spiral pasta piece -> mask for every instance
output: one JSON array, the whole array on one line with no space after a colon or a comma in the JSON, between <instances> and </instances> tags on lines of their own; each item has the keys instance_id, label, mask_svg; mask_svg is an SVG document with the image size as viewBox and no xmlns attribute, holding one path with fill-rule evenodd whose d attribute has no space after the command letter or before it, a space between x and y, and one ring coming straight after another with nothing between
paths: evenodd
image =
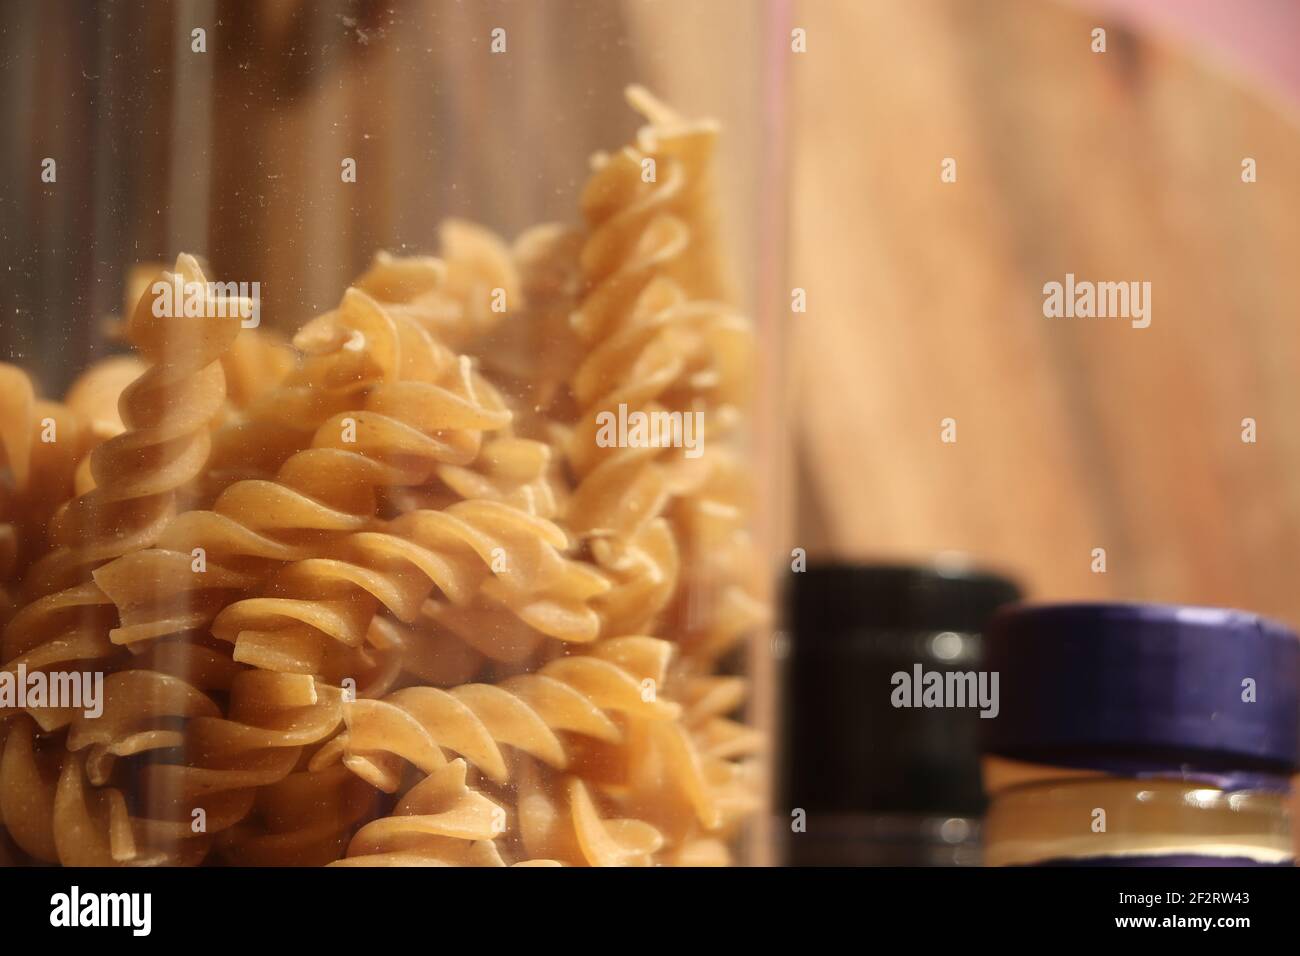
<instances>
[{"instance_id":1,"label":"spiral pasta piece","mask_svg":"<svg viewBox=\"0 0 1300 956\"><path fill-rule=\"evenodd\" d=\"M13 590L12 601L18 602L17 583L21 570L46 554L49 548L48 525L51 517L77 490L75 477L97 437L82 407L72 403L57 403L40 398L26 373L14 366L0 362L0 587Z\"/></svg>"},{"instance_id":2,"label":"spiral pasta piece","mask_svg":"<svg viewBox=\"0 0 1300 956\"><path fill-rule=\"evenodd\" d=\"M316 427L306 449L293 454L278 467L274 480L247 478L228 485L209 510L181 513L159 534L158 547L137 551L96 572L96 581L112 596L121 614L121 625L112 632L115 642L127 644L206 626L243 590L287 564L329 551L334 544L375 524L380 488L422 483L441 463L471 461L478 452L482 432L507 425L510 412L480 403L464 364L435 348L419 330L395 321L364 293L349 289L338 311L307 327L297 339L318 354L349 353L349 343L361 339L358 348L368 349L382 378L367 382L361 394L347 390L349 404L362 398L356 411L335 411L331 403L315 409L330 412ZM194 563L195 548L202 552L201 566Z\"/></svg>"},{"instance_id":3,"label":"spiral pasta piece","mask_svg":"<svg viewBox=\"0 0 1300 956\"><path fill-rule=\"evenodd\" d=\"M58 860L53 817L54 799L65 753L61 748L44 749L38 746L38 728L27 715L20 715L0 725L0 731L3 735L3 752L0 756L0 818L9 837L24 854L37 861L54 862Z\"/></svg>"},{"instance_id":4,"label":"spiral pasta piece","mask_svg":"<svg viewBox=\"0 0 1300 956\"><path fill-rule=\"evenodd\" d=\"M392 814L372 821L360 828L348 845L346 858L333 865L360 866L505 866L494 841L505 828L505 810L466 784L467 766L464 760L455 760L437 768L407 792L397 804Z\"/></svg>"},{"instance_id":5,"label":"spiral pasta piece","mask_svg":"<svg viewBox=\"0 0 1300 956\"><path fill-rule=\"evenodd\" d=\"M94 448L89 466L96 487L75 499L54 520L53 537L58 549L34 568L35 594L43 594L74 582L85 569L153 543L174 511L176 494L203 471L210 448L209 427L221 410L225 397L225 381L220 359L239 334L241 301L214 298L209 290L205 295L200 315L156 315L154 295L142 297L130 319L129 338L151 367L123 392L119 411L127 430ZM194 259L184 254L177 259L175 273L163 273L158 281L167 285L183 281L185 288L211 289Z\"/></svg>"},{"instance_id":6,"label":"spiral pasta piece","mask_svg":"<svg viewBox=\"0 0 1300 956\"><path fill-rule=\"evenodd\" d=\"M441 257L396 257L380 251L369 270L357 280L357 287L384 304L393 314L410 318L451 348L465 348L496 326L505 317L523 307L520 279L509 248L492 232L465 220L449 219L440 226Z\"/></svg>"},{"instance_id":7,"label":"spiral pasta piece","mask_svg":"<svg viewBox=\"0 0 1300 956\"><path fill-rule=\"evenodd\" d=\"M512 249L524 296L524 308L514 323L488 338L479 349L491 374L520 398L521 416L529 435L554 440L556 423L573 420L572 400L567 383L584 356L583 342L575 335L569 319L580 301L583 281L578 257L586 236L581 228L554 222L529 229L517 238Z\"/></svg>"},{"instance_id":8,"label":"spiral pasta piece","mask_svg":"<svg viewBox=\"0 0 1300 956\"><path fill-rule=\"evenodd\" d=\"M213 634L235 644L235 659L257 666L283 666L278 655L287 650L301 658L303 671L318 674L331 645L361 648L381 604L402 621L416 621L433 587L460 605L480 596L507 608L536 631L567 641L594 641L600 625L597 615L586 604L608 586L603 577L559 553L568 542L561 528L496 502L468 501L440 511L414 511L385 524L381 530L353 534L339 550L340 558L311 558L286 567L268 585L268 596L244 599L225 608L213 622Z\"/></svg>"},{"instance_id":9,"label":"spiral pasta piece","mask_svg":"<svg viewBox=\"0 0 1300 956\"><path fill-rule=\"evenodd\" d=\"M20 610L6 625L0 647L5 663L3 670L14 676L24 667L28 672L49 671L60 665L103 669L122 654L121 649L113 646L107 637L114 618L112 602L92 583L88 582L41 598ZM50 706L28 706L27 713L40 724L43 731L50 732L66 726L73 717L69 709ZM0 721L19 713L19 707L0 709Z\"/></svg>"},{"instance_id":10,"label":"spiral pasta piece","mask_svg":"<svg viewBox=\"0 0 1300 956\"><path fill-rule=\"evenodd\" d=\"M339 764L318 772L296 770L278 781L257 789L254 805L246 818L217 836L215 851L223 862L240 866L316 866L329 864L343 856L352 833L359 825L378 816L376 791Z\"/></svg>"},{"instance_id":11,"label":"spiral pasta piece","mask_svg":"<svg viewBox=\"0 0 1300 956\"><path fill-rule=\"evenodd\" d=\"M763 605L750 588L757 575L747 525L747 487L730 447L748 397L754 338L750 323L721 301L726 284L718 267L709 170L716 132L710 124L688 124L638 89L629 98L651 120L634 145L615 155L598 157L582 203L590 231L579 255L586 292L572 318L573 328L589 349L569 380L580 413L567 442L568 462L579 478L565 510L566 524L589 541L596 564L618 582L603 609L614 628L653 629L663 615L687 654L714 660L763 622ZM672 447L612 447L600 437L601 418L617 414L694 416L700 426L695 457Z\"/></svg>"},{"instance_id":12,"label":"spiral pasta piece","mask_svg":"<svg viewBox=\"0 0 1300 956\"><path fill-rule=\"evenodd\" d=\"M174 703L170 711L141 712L114 718L109 729L72 727L67 744L72 751L90 746L79 790L105 801L113 787L94 790L83 785L103 783L102 768L93 767L97 748L133 762L144 812L129 819L130 833L137 847L135 855L124 857L120 848L115 859L136 864L162 862L197 862L209 852L215 839L230 856L265 863L267 851L244 837L250 818L273 814L275 798L287 789L300 799L302 790L294 787L293 772L306 749L332 736L341 722L342 694L305 676L242 670L231 679L229 715L214 711L206 697L173 677L145 671L131 677L137 685L160 685L168 690ZM181 733L148 725L168 717L167 724L184 719ZM365 795L353 794L358 817L366 811ZM275 851L283 854L293 841L272 841ZM140 848L166 850L166 859L157 859ZM298 852L308 853L307 840L297 837ZM335 825L348 817L334 812ZM79 810L85 796L70 805ZM194 823L203 821L196 835Z\"/></svg>"},{"instance_id":13,"label":"spiral pasta piece","mask_svg":"<svg viewBox=\"0 0 1300 956\"><path fill-rule=\"evenodd\" d=\"M291 346L275 333L258 328L245 330L222 358L222 364L227 383L227 396L230 403L237 410L247 409L259 399L272 392L288 378L295 368L295 356Z\"/></svg>"},{"instance_id":14,"label":"spiral pasta piece","mask_svg":"<svg viewBox=\"0 0 1300 956\"><path fill-rule=\"evenodd\" d=\"M559 472L560 462L548 443L516 437L503 429L485 440L479 455L469 464L441 464L435 470L436 484L396 489L387 496L387 502L398 512L444 508L462 499L482 499L503 502L531 515L551 519L559 515L568 491Z\"/></svg>"},{"instance_id":15,"label":"spiral pasta piece","mask_svg":"<svg viewBox=\"0 0 1300 956\"><path fill-rule=\"evenodd\" d=\"M1 451L16 488L25 488L29 482L31 457L31 424L35 417L36 392L28 375L20 369L7 363L0 363L0 446Z\"/></svg>"},{"instance_id":16,"label":"spiral pasta piece","mask_svg":"<svg viewBox=\"0 0 1300 956\"><path fill-rule=\"evenodd\" d=\"M77 378L67 392L64 403L69 411L77 415L87 424L91 447L122 434L126 429L119 406L123 392L146 371L148 366L134 355L120 355L101 360ZM76 468L74 492L78 496L88 493L95 486L90 457L84 454ZM66 494L60 497L60 503L67 498Z\"/></svg>"},{"instance_id":17,"label":"spiral pasta piece","mask_svg":"<svg viewBox=\"0 0 1300 956\"><path fill-rule=\"evenodd\" d=\"M495 685L469 684L446 690L430 687L407 687L379 700L360 700L344 705L347 731L313 757L313 768L338 760L382 791L393 792L399 785L404 763L430 774L446 764L443 748L460 756L491 782L504 785L509 779L509 763L501 745L562 770L570 763L565 741L576 735L612 744L622 741L622 731L611 715L633 715L649 721L673 721L680 713L677 705L659 698L652 689L664 676L671 647L667 642L647 637L630 637L599 642L587 654L559 657L533 673L521 674Z\"/></svg>"},{"instance_id":18,"label":"spiral pasta piece","mask_svg":"<svg viewBox=\"0 0 1300 956\"><path fill-rule=\"evenodd\" d=\"M146 363L134 355L115 355L97 362L78 377L68 389L64 401L68 409L80 416L87 422L93 435L100 441L117 437L127 429L119 405L123 392L149 368ZM241 335L235 342L243 340Z\"/></svg>"},{"instance_id":19,"label":"spiral pasta piece","mask_svg":"<svg viewBox=\"0 0 1300 956\"><path fill-rule=\"evenodd\" d=\"M519 783L518 823L519 841L526 856L538 859L549 859L570 865L609 866L649 866L665 843L663 835L652 825L636 818L616 818L602 812L590 790L582 781L543 773L534 766L527 765Z\"/></svg>"}]
</instances>

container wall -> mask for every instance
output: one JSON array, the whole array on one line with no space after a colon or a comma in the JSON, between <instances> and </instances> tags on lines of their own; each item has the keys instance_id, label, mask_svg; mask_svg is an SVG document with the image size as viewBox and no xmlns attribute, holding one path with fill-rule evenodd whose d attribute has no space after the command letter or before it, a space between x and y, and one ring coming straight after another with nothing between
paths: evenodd
<instances>
[{"instance_id":1,"label":"container wall","mask_svg":"<svg viewBox=\"0 0 1300 956\"><path fill-rule=\"evenodd\" d=\"M0 860L62 865L411 863L687 864L767 861L756 825L767 803L771 576L784 523L780 319L785 310L782 44L789 43L782 4L398 2L191 3L22 4L1 28L0 240L4 313L0 325L0 657Z\"/></svg>"}]
</instances>

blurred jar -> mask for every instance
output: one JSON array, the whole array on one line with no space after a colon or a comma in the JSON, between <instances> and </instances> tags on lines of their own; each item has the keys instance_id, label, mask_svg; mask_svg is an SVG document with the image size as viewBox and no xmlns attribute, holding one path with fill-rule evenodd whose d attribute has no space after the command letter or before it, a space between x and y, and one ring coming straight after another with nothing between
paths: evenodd
<instances>
[{"instance_id":1,"label":"blurred jar","mask_svg":"<svg viewBox=\"0 0 1300 956\"><path fill-rule=\"evenodd\" d=\"M997 607L1020 597L1015 583L996 575L947 562L930 566L815 564L789 577L787 603L789 646L783 669L783 734L777 832L783 835L784 861L791 865L909 866L977 865L981 819L985 803L980 783L978 725L983 722L977 698L952 706L923 699L925 679L975 676L974 689L984 665L982 629Z\"/></svg>"},{"instance_id":2,"label":"blurred jar","mask_svg":"<svg viewBox=\"0 0 1300 956\"><path fill-rule=\"evenodd\" d=\"M0 121L0 241L5 315L0 332L0 606L5 670L16 696L0 699L0 859L63 864L412 862L610 864L764 862L765 742L773 719L768 567L784 516L779 320L784 310L784 3L474 3L360 0L87 4L57 0L18 7L0 28ZM28 692L72 670L103 681L102 709L50 706ZM421 832L414 817L450 821Z\"/></svg>"},{"instance_id":3,"label":"blurred jar","mask_svg":"<svg viewBox=\"0 0 1300 956\"><path fill-rule=\"evenodd\" d=\"M986 859L990 865L1148 865L1171 866L1292 865L1294 860L1289 812L1290 778L1300 765L1300 645L1292 631L1252 614L1214 609L1156 605L1025 605L1004 610L989 627L989 667L1001 671L1001 714L986 727L985 783L992 800L986 824Z\"/></svg>"}]
</instances>

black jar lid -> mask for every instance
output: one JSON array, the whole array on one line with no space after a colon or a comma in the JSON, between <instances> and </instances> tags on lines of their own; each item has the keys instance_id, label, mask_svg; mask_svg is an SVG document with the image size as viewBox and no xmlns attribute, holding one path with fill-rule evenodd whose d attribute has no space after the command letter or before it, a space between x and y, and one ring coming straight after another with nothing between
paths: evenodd
<instances>
[{"instance_id":1,"label":"black jar lid","mask_svg":"<svg viewBox=\"0 0 1300 956\"><path fill-rule=\"evenodd\" d=\"M803 807L810 813L864 814L895 813L959 816L980 814L985 804L979 772L978 712L974 710L895 708L891 702L893 674L920 666L929 671L970 670L983 666L980 633L997 607L1020 598L1018 587L1005 577L946 560L932 565L817 563L788 576L786 600L789 653L784 668L784 798L790 807Z\"/></svg>"},{"instance_id":2,"label":"black jar lid","mask_svg":"<svg viewBox=\"0 0 1300 956\"><path fill-rule=\"evenodd\" d=\"M1009 579L957 559L948 559L929 564L866 564L823 562L810 564L806 571L790 574L789 592L790 622L795 633L807 635L839 631L848 627L929 631L980 632L998 607L1021 598L1019 587Z\"/></svg>"},{"instance_id":3,"label":"black jar lid","mask_svg":"<svg viewBox=\"0 0 1300 956\"><path fill-rule=\"evenodd\" d=\"M1300 640L1284 626L1254 614L1226 609L1152 604L1047 604L1010 606L994 617L986 637L987 669L1000 673L1000 713L983 727L986 749L995 754L1034 762L1103 768L1143 757L1165 764L1291 772L1300 767Z\"/></svg>"}]
</instances>

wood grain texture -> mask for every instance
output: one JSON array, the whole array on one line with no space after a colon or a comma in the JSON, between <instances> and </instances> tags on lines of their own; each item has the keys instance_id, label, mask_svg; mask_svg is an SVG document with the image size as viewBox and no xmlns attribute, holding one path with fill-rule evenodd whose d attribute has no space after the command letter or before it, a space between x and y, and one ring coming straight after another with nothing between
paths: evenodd
<instances>
[{"instance_id":1,"label":"wood grain texture","mask_svg":"<svg viewBox=\"0 0 1300 956\"><path fill-rule=\"evenodd\" d=\"M809 31L809 53L795 59L792 284L808 289L809 314L794 318L799 446L803 450L800 542L814 550L861 557L915 557L954 548L1019 576L1036 597L1149 599L1246 607L1300 624L1300 427L1300 294L1295 279L1300 253L1300 132L1279 107L1184 53L1067 7L1024 0L920 0L909 3L804 2L794 18ZM1153 322L1146 330L1116 320L1044 319L1042 285L1069 272L1082 279L1151 281ZM1090 52L1089 30L1108 27L1108 53ZM957 444L940 443L940 420L957 419ZM940 183L940 161L957 158L958 182ZM1244 417L1258 419L1258 444L1240 441ZM1241 183L1241 160L1257 159L1259 182ZM1091 573L1091 549L1107 549L1107 574Z\"/></svg>"}]
</instances>

